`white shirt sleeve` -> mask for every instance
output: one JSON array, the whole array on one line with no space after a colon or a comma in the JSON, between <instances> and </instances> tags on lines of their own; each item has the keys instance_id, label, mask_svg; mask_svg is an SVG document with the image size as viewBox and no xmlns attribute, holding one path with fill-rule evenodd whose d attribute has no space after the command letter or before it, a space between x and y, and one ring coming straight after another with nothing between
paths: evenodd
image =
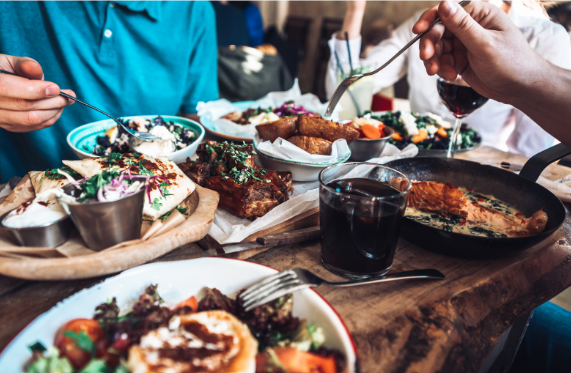
<instances>
[{"instance_id":1,"label":"white shirt sleeve","mask_svg":"<svg viewBox=\"0 0 571 373\"><path fill-rule=\"evenodd\" d=\"M532 35L528 35L528 40L531 47L541 56L553 64L566 69L571 69L571 45L569 35L562 26L549 22L545 27L535 31ZM514 108L516 119L515 128L507 142L508 147L511 152L523 154L527 156L531 156L553 145L555 139L538 125L529 117L519 110Z\"/></svg>"},{"instance_id":2,"label":"white shirt sleeve","mask_svg":"<svg viewBox=\"0 0 571 373\"><path fill-rule=\"evenodd\" d=\"M412 32L412 28L417 19L420 15L420 13L405 21L395 30L390 38L371 48L366 59L359 59L361 44L361 37L350 40L351 56L354 69L361 66L368 67L369 71L375 70L383 64L409 42L415 36ZM347 75L350 71L349 62L349 55L345 41L339 40L334 37L328 42L331 52L326 79L326 87L327 97L330 98L341 81L339 79L342 70ZM409 49L384 69L380 72L374 75L374 92L378 92L383 88L393 85L395 83L407 73L408 65L408 60L411 49ZM336 51L339 58L340 65L338 66L335 53Z\"/></svg>"}]
</instances>

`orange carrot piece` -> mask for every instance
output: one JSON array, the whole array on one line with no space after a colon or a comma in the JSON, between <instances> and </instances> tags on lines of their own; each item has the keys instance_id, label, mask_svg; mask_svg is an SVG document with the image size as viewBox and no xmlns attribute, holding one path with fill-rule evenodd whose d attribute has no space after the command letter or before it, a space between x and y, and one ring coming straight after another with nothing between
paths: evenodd
<instances>
[{"instance_id":1,"label":"orange carrot piece","mask_svg":"<svg viewBox=\"0 0 571 373\"><path fill-rule=\"evenodd\" d=\"M449 137L447 131L446 133L446 129L444 127L440 127L437 131L436 133L439 137L443 138L447 138Z\"/></svg>"},{"instance_id":2,"label":"orange carrot piece","mask_svg":"<svg viewBox=\"0 0 571 373\"><path fill-rule=\"evenodd\" d=\"M393 139L397 141L402 141L403 139L402 135L400 133L396 132L394 132L394 134L390 137Z\"/></svg>"},{"instance_id":3,"label":"orange carrot piece","mask_svg":"<svg viewBox=\"0 0 571 373\"><path fill-rule=\"evenodd\" d=\"M197 312L198 308L198 304L197 300L195 296L191 296L191 297L181 302L177 305L174 308L174 310L181 308L185 306L191 307L190 308L194 311L192 312Z\"/></svg>"},{"instance_id":4,"label":"orange carrot piece","mask_svg":"<svg viewBox=\"0 0 571 373\"><path fill-rule=\"evenodd\" d=\"M416 144L421 142L428 138L428 133L427 129L423 128L421 129L419 129L419 133L416 135L412 136L412 142Z\"/></svg>"},{"instance_id":5,"label":"orange carrot piece","mask_svg":"<svg viewBox=\"0 0 571 373\"><path fill-rule=\"evenodd\" d=\"M364 124L361 129L366 138L371 139L377 139L381 137L381 134L378 128L373 125L369 124Z\"/></svg>"}]
</instances>

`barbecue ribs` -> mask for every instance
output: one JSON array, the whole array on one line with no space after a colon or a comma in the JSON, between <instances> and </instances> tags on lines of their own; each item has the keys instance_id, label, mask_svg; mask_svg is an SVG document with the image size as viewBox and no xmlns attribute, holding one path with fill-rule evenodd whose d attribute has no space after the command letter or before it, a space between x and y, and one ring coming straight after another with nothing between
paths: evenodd
<instances>
[{"instance_id":1,"label":"barbecue ribs","mask_svg":"<svg viewBox=\"0 0 571 373\"><path fill-rule=\"evenodd\" d=\"M200 145L197 150L198 160L192 162L189 157L186 162L178 166L194 181L200 185L216 191L220 194L219 206L242 218L254 219L262 216L281 203L288 200L288 194L292 189L292 180L291 173L264 169L256 165L254 156L255 152L252 146L247 144L239 145L209 141Z\"/></svg>"}]
</instances>

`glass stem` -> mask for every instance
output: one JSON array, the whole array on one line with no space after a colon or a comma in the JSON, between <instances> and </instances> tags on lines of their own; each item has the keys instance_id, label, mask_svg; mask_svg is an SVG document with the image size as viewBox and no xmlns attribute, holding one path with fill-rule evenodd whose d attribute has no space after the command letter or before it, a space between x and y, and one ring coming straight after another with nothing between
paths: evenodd
<instances>
[{"instance_id":1,"label":"glass stem","mask_svg":"<svg viewBox=\"0 0 571 373\"><path fill-rule=\"evenodd\" d=\"M448 148L447 154L447 158L454 158L456 147L457 138L459 134L461 125L461 120L460 118L456 118Z\"/></svg>"}]
</instances>

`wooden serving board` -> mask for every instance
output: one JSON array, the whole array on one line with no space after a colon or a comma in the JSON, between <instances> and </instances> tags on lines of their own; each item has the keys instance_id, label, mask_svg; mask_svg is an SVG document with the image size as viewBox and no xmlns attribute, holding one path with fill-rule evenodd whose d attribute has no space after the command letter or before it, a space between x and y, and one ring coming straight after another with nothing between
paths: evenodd
<instances>
[{"instance_id":1,"label":"wooden serving board","mask_svg":"<svg viewBox=\"0 0 571 373\"><path fill-rule=\"evenodd\" d=\"M72 232L70 240L51 252L45 248L30 248L18 246L9 232L0 227L0 274L23 279L34 280L67 280L94 277L118 272L150 261L163 255L180 246L201 240L209 231L218 205L219 197L217 192L197 186L195 192L188 198L193 200L191 208L195 211L180 224L162 234L146 239L140 239L126 242L100 252L95 252L88 249L76 230ZM12 206L18 198L14 197L21 192L29 199L35 196L29 178L24 178L11 194L0 205L0 211L8 211L18 206L22 203ZM143 235L150 224L145 223L142 230ZM52 254L57 251L62 254L55 258Z\"/></svg>"},{"instance_id":2,"label":"wooden serving board","mask_svg":"<svg viewBox=\"0 0 571 373\"><path fill-rule=\"evenodd\" d=\"M319 227L319 207L316 207L281 223L255 233L249 236L240 242L242 244L256 242L257 238L282 233L294 231L307 228L315 227ZM236 243L221 244L208 234L197 243L205 250L215 250L219 251L228 246L236 245Z\"/></svg>"}]
</instances>

